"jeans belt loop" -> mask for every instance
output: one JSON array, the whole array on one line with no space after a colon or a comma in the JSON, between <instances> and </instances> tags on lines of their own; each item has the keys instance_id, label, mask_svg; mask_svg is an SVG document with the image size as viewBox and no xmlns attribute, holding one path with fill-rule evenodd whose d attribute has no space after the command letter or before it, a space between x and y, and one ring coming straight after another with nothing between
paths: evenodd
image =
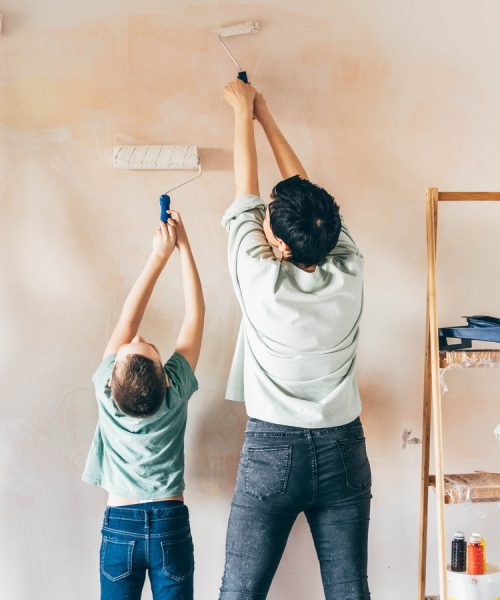
<instances>
[{"instance_id":1,"label":"jeans belt loop","mask_svg":"<svg viewBox=\"0 0 500 600\"><path fill-rule=\"evenodd\" d=\"M107 507L105 510L104 521L104 525L107 526L108 526L109 521L109 517L110 507Z\"/></svg>"}]
</instances>

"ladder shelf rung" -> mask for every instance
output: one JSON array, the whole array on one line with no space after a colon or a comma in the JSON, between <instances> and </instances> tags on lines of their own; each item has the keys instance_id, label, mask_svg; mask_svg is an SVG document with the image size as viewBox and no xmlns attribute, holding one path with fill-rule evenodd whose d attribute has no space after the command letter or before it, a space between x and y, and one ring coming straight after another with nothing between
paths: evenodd
<instances>
[{"instance_id":1,"label":"ladder shelf rung","mask_svg":"<svg viewBox=\"0 0 500 600\"><path fill-rule=\"evenodd\" d=\"M477 472L466 474L452 474L444 476L445 498L445 504L469 503L484 502L496 502L500 501L500 473ZM432 488L436 486L435 475L429 476L429 484Z\"/></svg>"},{"instance_id":2,"label":"ladder shelf rung","mask_svg":"<svg viewBox=\"0 0 500 600\"><path fill-rule=\"evenodd\" d=\"M439 355L440 359L440 368L454 367L459 368L484 367L500 367L500 349L486 349L482 350L466 349L468 350L446 351L440 351Z\"/></svg>"},{"instance_id":3,"label":"ladder shelf rung","mask_svg":"<svg viewBox=\"0 0 500 600\"><path fill-rule=\"evenodd\" d=\"M438 191L438 201L500 201L500 192L454 192Z\"/></svg>"}]
</instances>

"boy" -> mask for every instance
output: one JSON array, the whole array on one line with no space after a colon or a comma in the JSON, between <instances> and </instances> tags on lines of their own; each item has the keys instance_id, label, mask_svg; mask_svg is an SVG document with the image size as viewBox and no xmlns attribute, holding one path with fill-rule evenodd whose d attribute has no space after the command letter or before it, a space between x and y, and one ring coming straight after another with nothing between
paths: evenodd
<instances>
[{"instance_id":1,"label":"boy","mask_svg":"<svg viewBox=\"0 0 500 600\"><path fill-rule=\"evenodd\" d=\"M99 411L99 420L83 475L83 481L102 487L108 491L108 506L105 512L100 553L101 600L140 599L147 570L155 600L191 600L193 596L193 549L187 508L183 503L184 436L187 413L187 401L198 387L194 372L199 357L204 321L204 301L200 280L187 236L179 213L170 210L168 225L162 222L153 239L153 250L144 268L127 297L117 324L105 349L102 362L93 376ZM173 354L164 366L158 348L138 335L139 326L157 280L176 246L179 250L184 293L185 313Z\"/></svg>"},{"instance_id":2,"label":"boy","mask_svg":"<svg viewBox=\"0 0 500 600\"><path fill-rule=\"evenodd\" d=\"M229 266L233 285L242 310L243 318L227 389L227 399L244 401L249 418L227 532L225 569L220 596L221 600L265 600L297 514L304 512L310 527L320 565L326 600L369 600L367 576L367 544L371 491L371 476L359 414L361 409L354 368L362 303L362 276L363 258L342 220L332 196L310 182L303 167L276 124L261 93L237 80L225 87L225 98L235 112L234 162L237 198L226 212L222 221L229 233ZM254 131L254 117L263 127L284 180L274 187L267 207L260 197Z\"/></svg>"}]
</instances>

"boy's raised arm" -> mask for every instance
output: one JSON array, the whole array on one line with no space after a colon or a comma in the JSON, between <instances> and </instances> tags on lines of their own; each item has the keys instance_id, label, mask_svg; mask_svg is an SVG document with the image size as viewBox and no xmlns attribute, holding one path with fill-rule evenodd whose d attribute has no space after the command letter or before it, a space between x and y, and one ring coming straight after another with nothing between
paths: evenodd
<instances>
[{"instance_id":1,"label":"boy's raised arm","mask_svg":"<svg viewBox=\"0 0 500 600\"><path fill-rule=\"evenodd\" d=\"M233 108L235 121L234 148L234 166L236 190L236 196L244 194L260 195L259 187L257 157L254 130L253 119L255 90L252 86L237 79L225 86L224 95L226 102Z\"/></svg>"},{"instance_id":2,"label":"boy's raised arm","mask_svg":"<svg viewBox=\"0 0 500 600\"><path fill-rule=\"evenodd\" d=\"M254 104L254 113L256 118L260 123L267 137L273 152L281 174L284 179L297 175L304 179L308 179L308 176L302 164L282 133L271 114L262 93L256 93Z\"/></svg>"},{"instance_id":3,"label":"boy's raised arm","mask_svg":"<svg viewBox=\"0 0 500 600\"><path fill-rule=\"evenodd\" d=\"M103 357L116 353L123 344L130 343L137 333L146 308L157 280L175 247L176 241L175 227L161 222L159 228L155 233L153 239L153 250L138 278L129 293L125 301L119 318L106 346Z\"/></svg>"},{"instance_id":4,"label":"boy's raised arm","mask_svg":"<svg viewBox=\"0 0 500 600\"><path fill-rule=\"evenodd\" d=\"M194 370L197 364L200 352L204 325L205 305L201 283L187 235L179 213L175 211L168 211L170 215L169 224L172 223L176 231L177 246L179 250L183 285L185 312L175 347L175 351L183 356Z\"/></svg>"}]
</instances>

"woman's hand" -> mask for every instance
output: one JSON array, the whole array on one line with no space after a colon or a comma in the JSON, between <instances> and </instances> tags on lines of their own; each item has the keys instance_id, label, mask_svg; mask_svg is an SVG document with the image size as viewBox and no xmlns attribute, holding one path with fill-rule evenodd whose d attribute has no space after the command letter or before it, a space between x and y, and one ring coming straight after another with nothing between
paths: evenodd
<instances>
[{"instance_id":1,"label":"woman's hand","mask_svg":"<svg viewBox=\"0 0 500 600\"><path fill-rule=\"evenodd\" d=\"M268 109L266 101L262 93L256 91L254 102L254 114L255 118L259 121L269 113L269 109Z\"/></svg>"},{"instance_id":2,"label":"woman's hand","mask_svg":"<svg viewBox=\"0 0 500 600\"><path fill-rule=\"evenodd\" d=\"M235 112L241 112L253 115L254 107L254 99L257 91L249 84L244 84L241 80L237 79L224 86L224 97L227 103L233 108Z\"/></svg>"}]
</instances>

